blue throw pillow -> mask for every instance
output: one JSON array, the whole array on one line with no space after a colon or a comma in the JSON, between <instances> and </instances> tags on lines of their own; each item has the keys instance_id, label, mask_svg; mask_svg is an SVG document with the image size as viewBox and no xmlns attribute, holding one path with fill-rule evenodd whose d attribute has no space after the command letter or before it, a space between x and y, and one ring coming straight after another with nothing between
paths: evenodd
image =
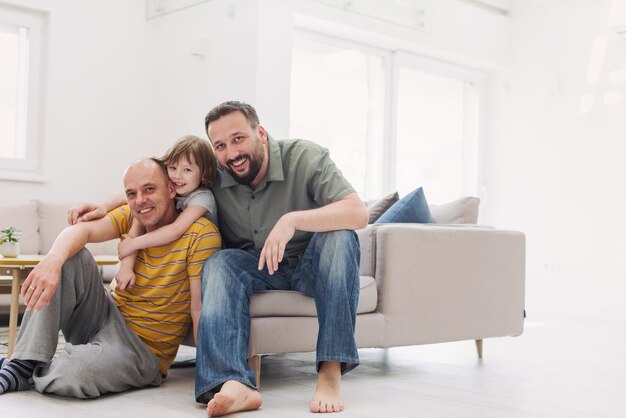
<instances>
[{"instance_id":1,"label":"blue throw pillow","mask_svg":"<svg viewBox=\"0 0 626 418\"><path fill-rule=\"evenodd\" d=\"M432 223L433 221L422 187L419 188L410 193L395 203L386 211L382 215L375 223L377 224L384 223Z\"/></svg>"}]
</instances>

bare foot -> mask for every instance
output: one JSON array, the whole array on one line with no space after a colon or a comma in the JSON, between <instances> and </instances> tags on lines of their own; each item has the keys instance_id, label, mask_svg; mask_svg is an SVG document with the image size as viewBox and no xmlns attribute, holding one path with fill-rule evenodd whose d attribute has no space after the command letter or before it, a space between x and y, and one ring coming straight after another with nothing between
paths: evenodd
<instances>
[{"instance_id":1,"label":"bare foot","mask_svg":"<svg viewBox=\"0 0 626 418\"><path fill-rule=\"evenodd\" d=\"M210 417L215 417L241 411L258 409L262 403L262 398L259 392L237 381L226 381L223 385L220 391L214 395L213 399L207 404L207 415Z\"/></svg>"},{"instance_id":2,"label":"bare foot","mask_svg":"<svg viewBox=\"0 0 626 418\"><path fill-rule=\"evenodd\" d=\"M323 362L320 368L317 381L316 390L310 403L310 411L316 413L330 413L343 411L344 407L340 397L341 363L337 362Z\"/></svg>"}]
</instances>

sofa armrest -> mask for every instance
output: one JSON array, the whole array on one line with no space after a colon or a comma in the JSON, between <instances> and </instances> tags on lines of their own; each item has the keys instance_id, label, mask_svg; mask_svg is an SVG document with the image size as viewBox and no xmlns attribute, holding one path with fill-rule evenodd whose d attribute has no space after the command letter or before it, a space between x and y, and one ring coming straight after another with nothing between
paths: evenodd
<instances>
[{"instance_id":1,"label":"sofa armrest","mask_svg":"<svg viewBox=\"0 0 626 418\"><path fill-rule=\"evenodd\" d=\"M475 226L445 226L426 224L387 224L374 227L376 251L375 272L379 295L377 310L385 315L386 325L386 344L399 345L439 342L520 334L523 330L525 262L525 238L522 233Z\"/></svg>"},{"instance_id":2,"label":"sofa armrest","mask_svg":"<svg viewBox=\"0 0 626 418\"><path fill-rule=\"evenodd\" d=\"M360 276L374 276L375 268L376 226L371 224L364 228L356 231L359 240L361 256L360 259Z\"/></svg>"}]
</instances>

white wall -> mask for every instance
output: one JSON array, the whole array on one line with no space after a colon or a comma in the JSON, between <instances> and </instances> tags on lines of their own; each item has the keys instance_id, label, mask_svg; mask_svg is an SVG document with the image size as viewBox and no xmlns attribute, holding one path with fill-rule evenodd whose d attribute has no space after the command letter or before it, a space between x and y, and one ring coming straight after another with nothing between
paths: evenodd
<instances>
[{"instance_id":1,"label":"white wall","mask_svg":"<svg viewBox=\"0 0 626 418\"><path fill-rule=\"evenodd\" d=\"M53 2L38 0L20 0L7 3L48 12L47 64L43 90L44 103L42 148L44 183L1 181L2 198L16 201L35 198L52 201L80 201L121 191L121 172L130 159L145 153L149 138L151 114L145 110L149 95L148 85L143 81L147 72L144 1L140 0L118 0L85 2L77 0L57 0Z\"/></svg>"},{"instance_id":2,"label":"white wall","mask_svg":"<svg viewBox=\"0 0 626 418\"><path fill-rule=\"evenodd\" d=\"M254 103L275 136L282 137L288 132L289 80L292 22L291 4L276 0L216 0L146 21L145 0L60 0L53 2L38 0L12 0L8 3L49 13L48 61L44 87L43 148L44 184L0 180L4 199L17 200L38 199L51 201L74 202L96 199L122 191L121 178L125 166L135 158L162 154L179 137L188 133L205 137L203 121L208 110L222 101L236 99Z\"/></svg>"},{"instance_id":3,"label":"white wall","mask_svg":"<svg viewBox=\"0 0 626 418\"><path fill-rule=\"evenodd\" d=\"M611 32L607 24L611 0L566 0L558 1L524 0L513 3L512 70L500 76L493 84L497 106L493 115L495 140L490 151L493 200L492 224L523 230L527 236L527 308L530 315L539 316L543 314L621 320L626 320L626 220L626 147L625 142L626 82L609 82L610 71L626 69L626 38L610 37L605 59L601 61L601 72L598 82L587 83L588 70L595 42L601 36ZM581 112L581 101L586 94L596 99L589 112ZM604 96L611 91L622 95L614 105L603 105Z\"/></svg>"},{"instance_id":4,"label":"white wall","mask_svg":"<svg viewBox=\"0 0 626 418\"><path fill-rule=\"evenodd\" d=\"M253 104L274 136L286 135L288 125L289 91L289 75L291 55L291 40L293 28L291 3L278 0L216 0L150 20L147 26L151 45L153 87L155 94L152 107L154 122L153 134L161 143L170 144L182 134L191 133L204 137L204 117L212 107L226 100L240 100Z\"/></svg>"}]
</instances>

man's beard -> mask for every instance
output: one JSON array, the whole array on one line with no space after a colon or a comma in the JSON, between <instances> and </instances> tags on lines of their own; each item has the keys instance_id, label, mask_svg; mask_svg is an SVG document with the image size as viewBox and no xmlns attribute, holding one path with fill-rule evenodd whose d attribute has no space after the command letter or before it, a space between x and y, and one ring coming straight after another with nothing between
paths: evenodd
<instances>
[{"instance_id":1,"label":"man's beard","mask_svg":"<svg viewBox=\"0 0 626 418\"><path fill-rule=\"evenodd\" d=\"M242 157L247 158L249 164L249 168L247 173L243 175L238 174L229 166L234 160L229 160L226 165L226 169L229 173L239 184L246 185L250 185L253 180L255 179L259 172L263 163L265 156L264 148L259 140L253 156L247 154L241 155L238 159Z\"/></svg>"}]
</instances>

